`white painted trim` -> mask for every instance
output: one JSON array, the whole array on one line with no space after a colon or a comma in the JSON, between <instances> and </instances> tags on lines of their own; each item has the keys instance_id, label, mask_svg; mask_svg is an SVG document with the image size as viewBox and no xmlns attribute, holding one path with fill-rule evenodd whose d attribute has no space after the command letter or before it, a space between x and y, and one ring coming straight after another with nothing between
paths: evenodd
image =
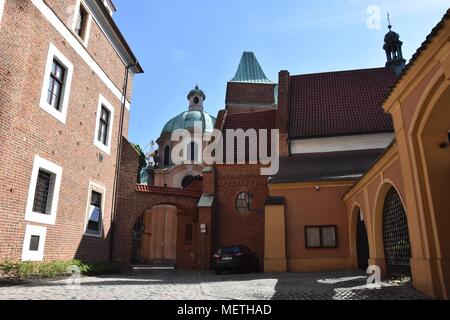
<instances>
[{"instance_id":1,"label":"white painted trim","mask_svg":"<svg viewBox=\"0 0 450 320\"><path fill-rule=\"evenodd\" d=\"M96 238L100 238L102 237L103 229L103 217L105 216L106 192L106 187L103 186L91 181L89 181L88 193L87 200L85 217L84 232L84 236L92 237ZM102 194L102 208L101 213L102 213L100 229L99 234L88 233L87 229L89 218L89 212L91 200L91 195L92 191L96 191Z\"/></svg>"},{"instance_id":2,"label":"white painted trim","mask_svg":"<svg viewBox=\"0 0 450 320\"><path fill-rule=\"evenodd\" d=\"M0 28L1 26L2 18L5 4L6 0L0 0Z\"/></svg>"},{"instance_id":3,"label":"white painted trim","mask_svg":"<svg viewBox=\"0 0 450 320\"><path fill-rule=\"evenodd\" d=\"M106 98L102 95L100 93L98 103L96 119L96 125L94 135L94 145L109 155L111 154L111 149L112 139L114 127L114 108L111 103L108 102ZM108 132L108 143L106 146L101 142L98 139L98 132L100 124L101 108L103 106L105 106L110 112L110 126Z\"/></svg>"},{"instance_id":4,"label":"white painted trim","mask_svg":"<svg viewBox=\"0 0 450 320\"><path fill-rule=\"evenodd\" d=\"M46 65L44 73L43 82L40 101L39 106L64 124L66 123L68 107L72 81L74 67L72 63L59 51L53 43L50 43L47 58ZM64 66L65 70L64 85L62 91L61 111L59 111L49 104L48 104L47 100L49 81L54 58L57 60Z\"/></svg>"},{"instance_id":5,"label":"white painted trim","mask_svg":"<svg viewBox=\"0 0 450 320\"><path fill-rule=\"evenodd\" d=\"M49 22L61 35L73 49L85 62L92 70L105 84L117 98L122 102L122 93L111 80L108 76L102 69L95 61L73 33L72 33L56 15L44 2L43 0L31 0L31 1L41 13ZM127 109L130 110L130 104L127 99L125 104Z\"/></svg>"},{"instance_id":6,"label":"white painted trim","mask_svg":"<svg viewBox=\"0 0 450 320\"><path fill-rule=\"evenodd\" d=\"M56 221L56 217L59 199L60 190L62 177L62 167L57 165L38 156L35 156L34 161L30 182L28 194L26 211L25 216L25 220L31 222L46 224L51 225L55 225ZM54 183L52 196L51 201L51 206L50 215L33 212L33 207L37 180L39 169L45 170L55 175L55 179Z\"/></svg>"},{"instance_id":7,"label":"white painted trim","mask_svg":"<svg viewBox=\"0 0 450 320\"><path fill-rule=\"evenodd\" d=\"M390 145L395 137L394 133L383 133L381 134L358 135L352 136L346 136L323 138L294 140L290 141L291 153L294 154L323 153L328 152L352 151L357 150L384 149Z\"/></svg>"},{"instance_id":8,"label":"white painted trim","mask_svg":"<svg viewBox=\"0 0 450 320\"><path fill-rule=\"evenodd\" d=\"M92 13L88 8L84 2L84 0L77 0L75 7L75 10L73 16L72 26L71 26L73 31L75 32L75 30L81 6L85 9L88 14L86 25L85 36L84 40L83 38L78 37L85 47L87 48L90 35L91 26L92 22Z\"/></svg>"},{"instance_id":9,"label":"white painted trim","mask_svg":"<svg viewBox=\"0 0 450 320\"><path fill-rule=\"evenodd\" d=\"M22 261L42 261L44 257L44 254L46 238L47 228L45 227L35 226L31 225L27 225L26 229L23 243L22 256ZM32 235L33 236L40 236L38 251L30 251L29 248Z\"/></svg>"}]
</instances>

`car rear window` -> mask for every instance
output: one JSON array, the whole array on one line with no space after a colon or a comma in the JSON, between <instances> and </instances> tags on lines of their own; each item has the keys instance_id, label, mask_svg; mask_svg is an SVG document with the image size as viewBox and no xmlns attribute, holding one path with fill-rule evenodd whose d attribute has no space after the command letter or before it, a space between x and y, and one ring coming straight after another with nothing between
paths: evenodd
<instances>
[{"instance_id":1,"label":"car rear window","mask_svg":"<svg viewBox=\"0 0 450 320\"><path fill-rule=\"evenodd\" d=\"M234 247L230 247L219 249L219 254L228 254L226 255L237 254L241 252L241 251L240 247L236 247L238 246Z\"/></svg>"}]
</instances>

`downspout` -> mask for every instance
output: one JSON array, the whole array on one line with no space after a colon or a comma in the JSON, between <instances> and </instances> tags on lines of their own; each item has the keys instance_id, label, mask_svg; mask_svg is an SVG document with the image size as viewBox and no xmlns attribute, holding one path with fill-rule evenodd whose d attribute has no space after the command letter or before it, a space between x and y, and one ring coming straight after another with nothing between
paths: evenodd
<instances>
[{"instance_id":1,"label":"downspout","mask_svg":"<svg viewBox=\"0 0 450 320\"><path fill-rule=\"evenodd\" d=\"M118 137L117 146L118 150L117 151L116 163L114 179L113 190L113 204L111 212L111 220L110 233L111 237L110 242L110 247L109 262L112 263L114 256L114 241L116 212L118 204L118 195L119 177L121 166L122 144L124 118L127 98L128 82L130 69L136 66L137 62L135 64L129 65L125 68L124 84L123 85L121 105Z\"/></svg>"}]
</instances>

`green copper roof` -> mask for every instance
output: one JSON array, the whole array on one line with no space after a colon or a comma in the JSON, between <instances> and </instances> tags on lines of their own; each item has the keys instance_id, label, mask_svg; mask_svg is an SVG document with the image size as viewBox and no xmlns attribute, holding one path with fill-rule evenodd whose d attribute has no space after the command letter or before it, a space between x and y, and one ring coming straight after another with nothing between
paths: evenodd
<instances>
[{"instance_id":1,"label":"green copper roof","mask_svg":"<svg viewBox=\"0 0 450 320\"><path fill-rule=\"evenodd\" d=\"M254 83L269 84L273 84L273 82L268 79L264 73L254 53L252 52L244 52L241 59L238 69L234 78L230 82Z\"/></svg>"},{"instance_id":2,"label":"green copper roof","mask_svg":"<svg viewBox=\"0 0 450 320\"><path fill-rule=\"evenodd\" d=\"M167 133L171 133L178 129L186 129L193 128L196 122L202 123L202 128L203 132L213 132L214 127L215 125L216 119L207 113L203 111L186 111L171 119L165 126L162 131L161 136Z\"/></svg>"}]
</instances>

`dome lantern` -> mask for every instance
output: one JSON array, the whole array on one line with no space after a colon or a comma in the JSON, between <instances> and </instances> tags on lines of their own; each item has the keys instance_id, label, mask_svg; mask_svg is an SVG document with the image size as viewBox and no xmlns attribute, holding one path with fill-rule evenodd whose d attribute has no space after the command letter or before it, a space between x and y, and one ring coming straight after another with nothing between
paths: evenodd
<instances>
[{"instance_id":1,"label":"dome lantern","mask_svg":"<svg viewBox=\"0 0 450 320\"><path fill-rule=\"evenodd\" d=\"M187 97L189 101L189 110L192 111L203 111L203 103L206 99L206 95L204 93L199 87L200 86L196 85L195 88L190 91Z\"/></svg>"}]
</instances>

